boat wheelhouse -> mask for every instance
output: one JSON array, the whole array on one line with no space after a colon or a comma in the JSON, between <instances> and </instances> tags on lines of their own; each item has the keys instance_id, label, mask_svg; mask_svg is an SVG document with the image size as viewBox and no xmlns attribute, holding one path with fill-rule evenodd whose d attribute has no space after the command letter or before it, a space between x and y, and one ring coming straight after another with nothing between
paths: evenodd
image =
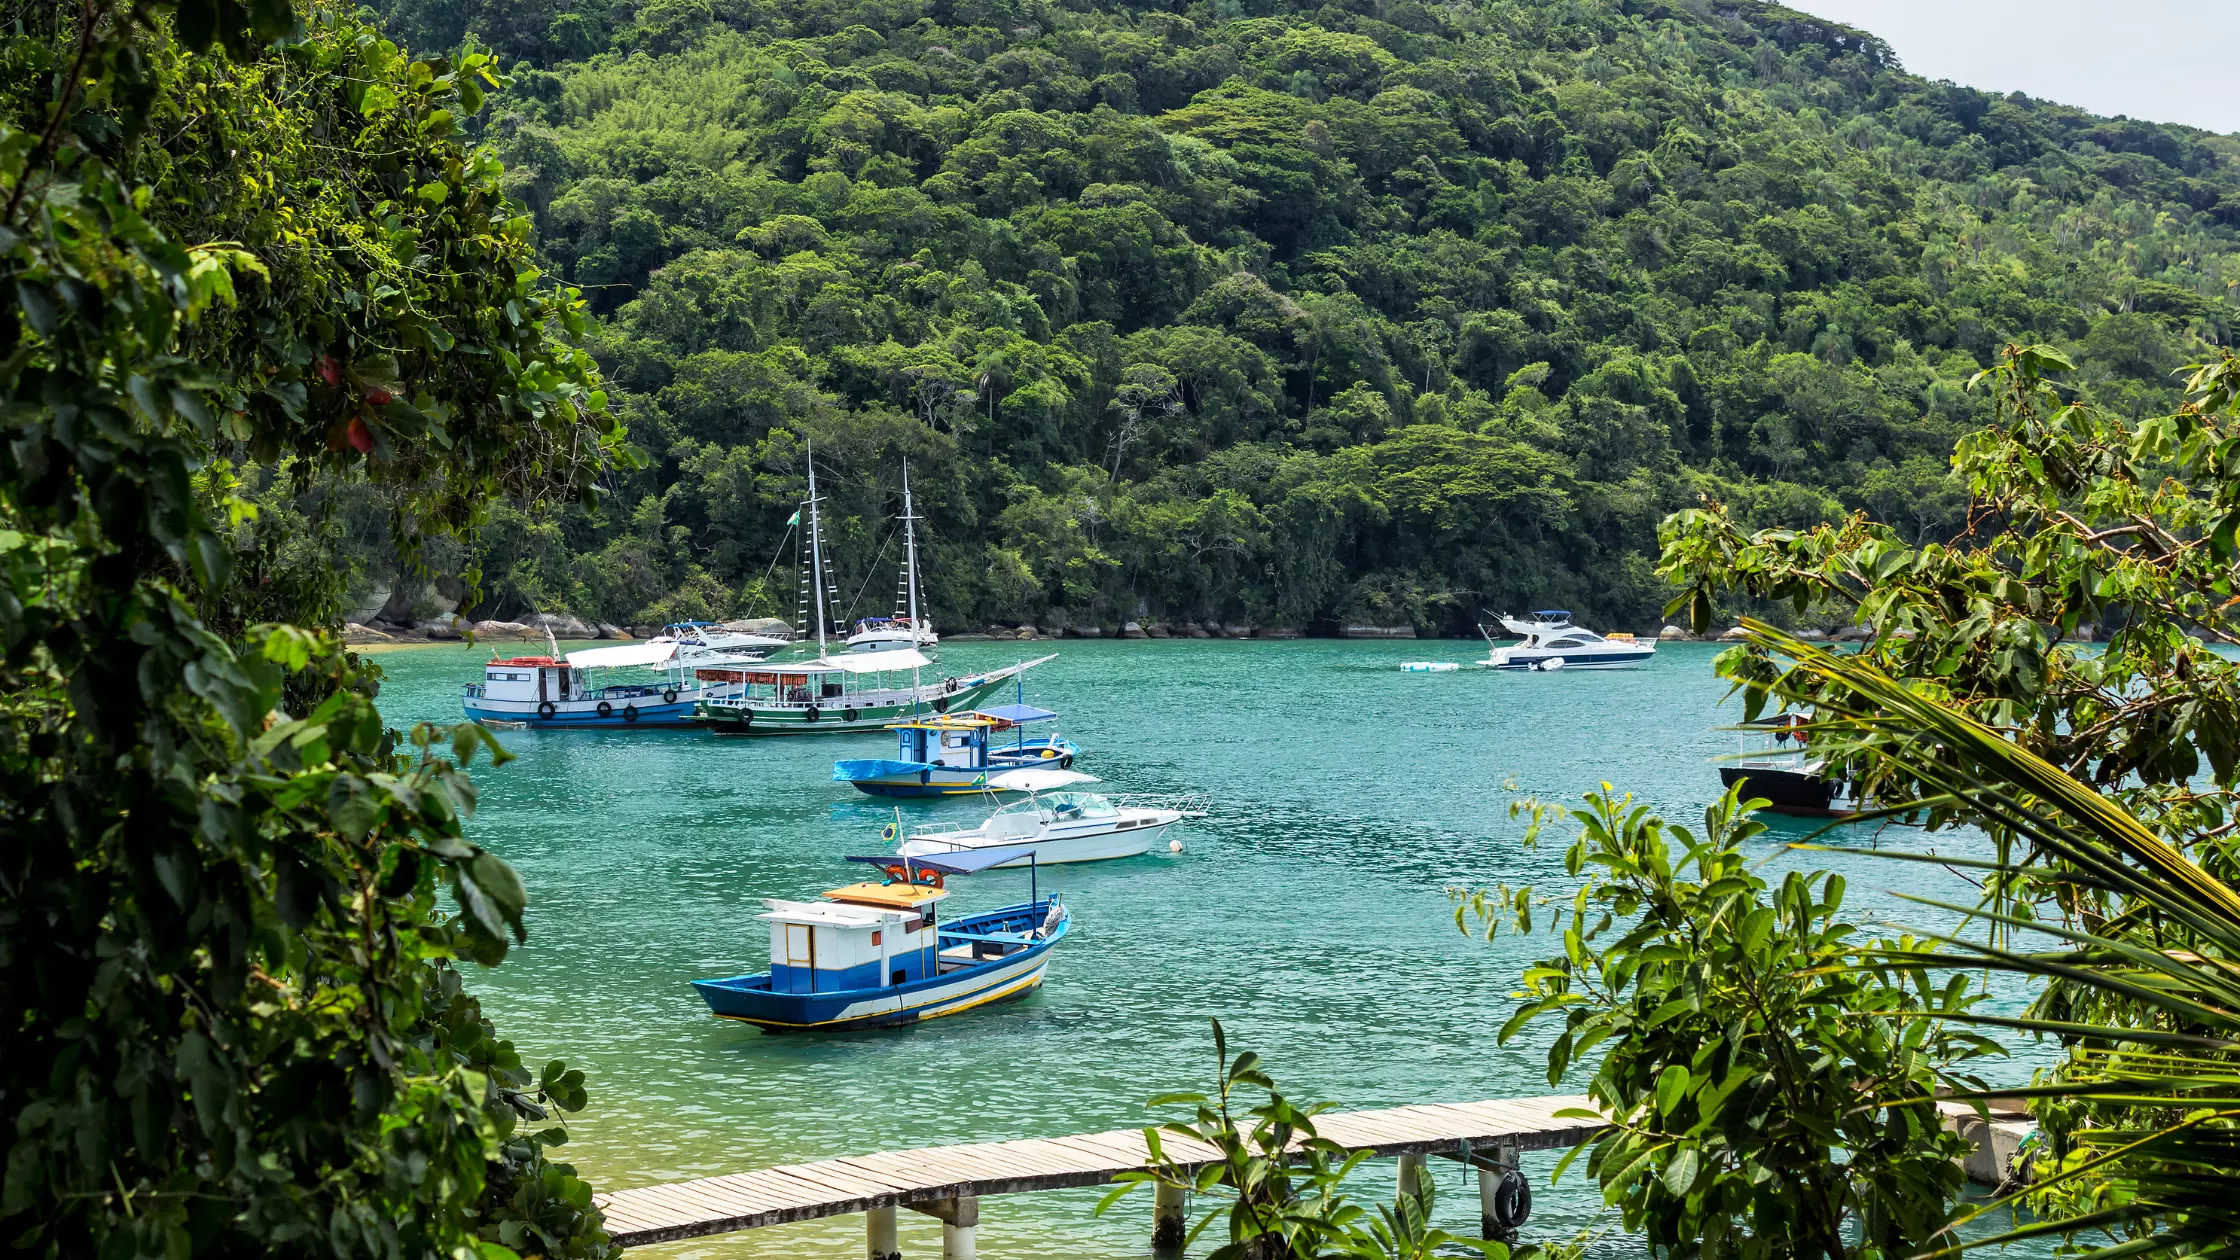
<instances>
[{"instance_id":1,"label":"boat wheelhouse","mask_svg":"<svg viewBox=\"0 0 2240 1260\"><path fill-rule=\"evenodd\" d=\"M1205 816L1205 798L1197 794L1112 796L1078 789L1078 785L1097 782L1094 777L1073 770L1025 769L989 777L989 790L1028 791L1029 799L999 808L975 829L911 832L896 851L905 858L946 860L949 854L1034 851L1040 864L1088 862L1136 856L1148 851L1169 829L1188 818ZM999 864L1016 866L1022 860L1015 857Z\"/></svg>"},{"instance_id":2,"label":"boat wheelhouse","mask_svg":"<svg viewBox=\"0 0 2240 1260\"><path fill-rule=\"evenodd\" d=\"M1649 661L1655 655L1656 643L1642 641L1627 633L1598 634L1575 624L1568 610L1552 609L1534 611L1529 619L1497 618L1502 628L1522 638L1520 643L1505 645L1495 643L1486 625L1478 626L1489 647L1489 655L1479 663L1487 668L1531 671L1629 668Z\"/></svg>"},{"instance_id":3,"label":"boat wheelhouse","mask_svg":"<svg viewBox=\"0 0 2240 1260\"><path fill-rule=\"evenodd\" d=\"M974 793L992 788L991 775L1044 764L1070 769L1079 748L1054 733L1029 738L1029 726L1056 721L1057 713L1020 703L967 711L933 715L892 724L888 729L898 732L897 757L844 759L834 764L833 779L874 795L897 797L930 797Z\"/></svg>"},{"instance_id":4,"label":"boat wheelhouse","mask_svg":"<svg viewBox=\"0 0 2240 1260\"><path fill-rule=\"evenodd\" d=\"M771 968L765 973L691 982L714 1014L775 1032L809 1029L834 1031L907 1025L1026 995L1041 983L1050 953L1070 929L1070 913L1057 897L1041 898L1032 876L1033 851L1008 849L921 861L889 855L848 859L879 867L883 878L828 890L818 903L765 899ZM938 907L949 894L947 880L1017 861L1030 865L1030 900L941 923Z\"/></svg>"},{"instance_id":5,"label":"boat wheelhouse","mask_svg":"<svg viewBox=\"0 0 2240 1260\"><path fill-rule=\"evenodd\" d=\"M524 656L487 661L482 682L466 685L463 707L470 720L518 722L533 727L678 727L688 725L695 706L707 690L702 684L678 677L673 669L676 644L640 643L554 655ZM646 681L609 682L608 670L661 670L670 672Z\"/></svg>"}]
</instances>

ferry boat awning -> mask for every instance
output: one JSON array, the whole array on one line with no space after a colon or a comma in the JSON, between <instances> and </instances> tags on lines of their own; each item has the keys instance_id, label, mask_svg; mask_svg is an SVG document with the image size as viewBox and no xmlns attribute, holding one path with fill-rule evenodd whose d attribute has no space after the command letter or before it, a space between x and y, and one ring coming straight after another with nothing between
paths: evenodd
<instances>
[{"instance_id":1,"label":"ferry boat awning","mask_svg":"<svg viewBox=\"0 0 2240 1260\"><path fill-rule=\"evenodd\" d=\"M932 667L934 663L920 651L912 648L843 654L824 658L818 664L835 668L852 674L903 671Z\"/></svg>"},{"instance_id":2,"label":"ferry boat awning","mask_svg":"<svg viewBox=\"0 0 2240 1260\"><path fill-rule=\"evenodd\" d=\"M616 668L655 665L671 660L677 649L677 644L648 642L604 648L588 649L567 653L566 660L570 666L576 668Z\"/></svg>"},{"instance_id":3,"label":"ferry boat awning","mask_svg":"<svg viewBox=\"0 0 2240 1260\"><path fill-rule=\"evenodd\" d=\"M932 856L904 857L898 854L850 856L845 860L887 868L900 868L906 864L911 868L935 871L945 875L965 875L979 872L1004 863L1033 855L1036 850L1032 845L1013 845L961 850Z\"/></svg>"}]
</instances>

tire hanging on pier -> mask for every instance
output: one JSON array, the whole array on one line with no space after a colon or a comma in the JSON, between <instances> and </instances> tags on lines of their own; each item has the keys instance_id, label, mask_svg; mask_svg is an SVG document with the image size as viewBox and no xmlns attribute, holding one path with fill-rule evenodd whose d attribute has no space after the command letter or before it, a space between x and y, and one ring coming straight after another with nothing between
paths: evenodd
<instances>
[{"instance_id":1,"label":"tire hanging on pier","mask_svg":"<svg viewBox=\"0 0 2240 1260\"><path fill-rule=\"evenodd\" d=\"M1512 1231L1523 1225L1529 1218L1531 1210L1531 1194L1529 1181L1517 1168L1511 1167L1503 1170L1493 1195L1491 1219L1498 1229Z\"/></svg>"}]
</instances>

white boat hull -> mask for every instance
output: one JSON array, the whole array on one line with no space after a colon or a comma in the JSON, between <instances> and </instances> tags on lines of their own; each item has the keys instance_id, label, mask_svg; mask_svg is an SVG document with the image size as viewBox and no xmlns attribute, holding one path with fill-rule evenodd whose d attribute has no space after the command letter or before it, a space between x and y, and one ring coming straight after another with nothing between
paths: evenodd
<instances>
[{"instance_id":1,"label":"white boat hull","mask_svg":"<svg viewBox=\"0 0 2240 1260\"><path fill-rule=\"evenodd\" d=\"M1655 654L1654 649L1645 647L1620 650L1573 649L1563 650L1539 650L1497 649L1478 664L1488 668L1519 671L1547 667L1552 662L1560 661L1562 670L1633 668L1652 660Z\"/></svg>"},{"instance_id":2,"label":"white boat hull","mask_svg":"<svg viewBox=\"0 0 2240 1260\"><path fill-rule=\"evenodd\" d=\"M1051 865L1102 861L1138 856L1150 850L1180 818L1178 814L1121 828L1116 826L1090 830L1071 829L1041 836L986 838L975 832L939 833L911 837L897 850L901 856L924 857L979 848L1033 848L1032 865ZM1024 867L1031 864L1025 855L997 867Z\"/></svg>"}]
</instances>

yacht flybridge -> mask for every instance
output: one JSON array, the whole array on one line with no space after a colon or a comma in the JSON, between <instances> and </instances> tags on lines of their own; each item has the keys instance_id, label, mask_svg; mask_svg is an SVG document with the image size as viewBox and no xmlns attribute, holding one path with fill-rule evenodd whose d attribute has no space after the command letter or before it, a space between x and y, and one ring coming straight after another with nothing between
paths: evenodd
<instances>
[{"instance_id":1,"label":"yacht flybridge","mask_svg":"<svg viewBox=\"0 0 2240 1260\"><path fill-rule=\"evenodd\" d=\"M1656 643L1639 641L1632 634L1616 633L1601 635L1576 625L1569 610L1550 609L1534 611L1527 620L1498 616L1499 626L1523 639L1519 644L1497 644L1486 626L1478 627L1489 643L1489 655L1479 663L1487 668L1530 671L1629 668L1651 660L1655 653Z\"/></svg>"},{"instance_id":2,"label":"yacht flybridge","mask_svg":"<svg viewBox=\"0 0 2240 1260\"><path fill-rule=\"evenodd\" d=\"M832 652L832 630L842 622L822 538L821 512L812 447L808 464L808 497L801 510L807 524L800 606L804 637L812 626L818 655L812 660L711 665L694 669L697 680L709 685L691 714L719 734L738 735L847 733L881 730L896 722L957 709L968 710L1023 672L1054 658L1050 656L988 671L935 677L936 661L911 642L923 624L917 607L918 589L913 533L907 550L904 615L910 623L897 646L879 646L868 640L844 651ZM905 528L915 517L905 491ZM930 645L933 634L926 628L923 640Z\"/></svg>"},{"instance_id":3,"label":"yacht flybridge","mask_svg":"<svg viewBox=\"0 0 2240 1260\"><path fill-rule=\"evenodd\" d=\"M650 645L676 644L675 660L684 667L760 662L775 652L791 645L792 639L730 630L719 623L703 621L687 621L664 626L658 635L646 642Z\"/></svg>"}]
</instances>

